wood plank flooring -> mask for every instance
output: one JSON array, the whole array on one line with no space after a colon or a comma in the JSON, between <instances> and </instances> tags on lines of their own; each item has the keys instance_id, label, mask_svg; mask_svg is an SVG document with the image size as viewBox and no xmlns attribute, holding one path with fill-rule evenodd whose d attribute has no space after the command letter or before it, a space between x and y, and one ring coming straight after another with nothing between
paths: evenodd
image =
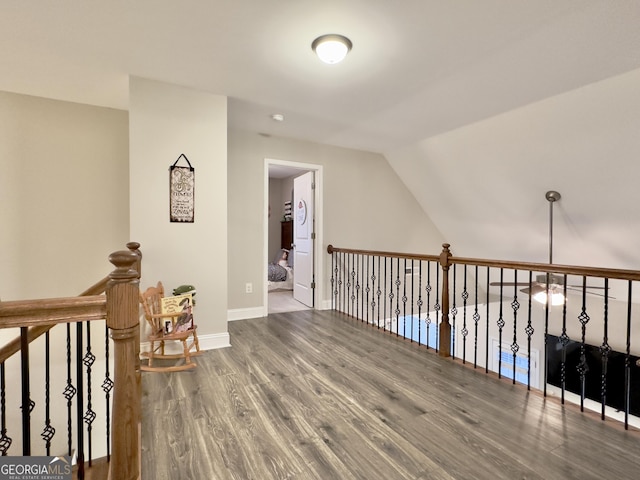
<instances>
[{"instance_id":1,"label":"wood plank flooring","mask_svg":"<svg viewBox=\"0 0 640 480\"><path fill-rule=\"evenodd\" d=\"M196 370L173 373L143 373L142 480L182 479L195 480L345 479L380 480L491 479L605 479L628 480L640 478L640 433L624 430L612 421L602 422L570 405L562 406L556 401L487 375L331 311L306 311L270 315L265 318L229 322L232 347L208 352L199 357Z\"/></svg>"}]
</instances>

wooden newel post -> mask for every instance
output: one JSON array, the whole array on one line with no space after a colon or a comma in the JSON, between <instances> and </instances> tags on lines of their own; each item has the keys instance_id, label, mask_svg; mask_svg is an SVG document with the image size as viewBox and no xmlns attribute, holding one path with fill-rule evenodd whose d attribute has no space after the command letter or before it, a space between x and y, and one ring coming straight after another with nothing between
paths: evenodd
<instances>
[{"instance_id":1,"label":"wooden newel post","mask_svg":"<svg viewBox=\"0 0 640 480\"><path fill-rule=\"evenodd\" d=\"M451 326L449 322L449 283L448 276L450 264L448 259L451 257L451 253L449 249L450 244L445 243L439 259L443 274L442 285L442 300L441 304L442 312L442 320L439 329L439 354L446 357L451 356L450 348L451 344Z\"/></svg>"},{"instance_id":2,"label":"wooden newel post","mask_svg":"<svg viewBox=\"0 0 640 480\"><path fill-rule=\"evenodd\" d=\"M139 281L136 266L139 257L131 251L119 251L110 255L109 260L116 268L109 276L106 293L107 325L111 331L111 336L114 342L114 384L112 430L112 454L110 465L109 478L113 480L134 480L140 478L140 454L139 431L140 416L139 375L136 358L139 347L136 344L139 338Z\"/></svg>"}]
</instances>

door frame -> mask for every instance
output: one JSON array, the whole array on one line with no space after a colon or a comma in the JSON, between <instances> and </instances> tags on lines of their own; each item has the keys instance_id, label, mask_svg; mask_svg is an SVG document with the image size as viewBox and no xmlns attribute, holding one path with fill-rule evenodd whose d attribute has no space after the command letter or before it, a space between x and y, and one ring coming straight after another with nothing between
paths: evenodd
<instances>
[{"instance_id":1,"label":"door frame","mask_svg":"<svg viewBox=\"0 0 640 480\"><path fill-rule=\"evenodd\" d=\"M314 267L314 280L315 284L314 295L314 309L320 309L324 302L324 273L322 257L323 239L323 166L321 165L265 158L264 163L264 197L263 228L263 270L264 285L263 294L263 316L268 316L268 286L267 282L269 257L268 247L269 199L269 169L270 165L286 166L304 171L314 171L314 231L315 235L313 259Z\"/></svg>"}]
</instances>

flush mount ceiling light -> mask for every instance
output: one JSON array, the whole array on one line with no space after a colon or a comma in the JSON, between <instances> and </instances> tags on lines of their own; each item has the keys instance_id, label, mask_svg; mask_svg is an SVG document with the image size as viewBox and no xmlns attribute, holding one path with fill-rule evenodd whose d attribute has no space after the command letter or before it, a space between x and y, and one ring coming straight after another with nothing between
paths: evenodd
<instances>
[{"instance_id":1,"label":"flush mount ceiling light","mask_svg":"<svg viewBox=\"0 0 640 480\"><path fill-rule=\"evenodd\" d=\"M275 113L271 115L272 120L276 121L277 122L283 122L285 118L283 114L277 113Z\"/></svg>"},{"instance_id":2,"label":"flush mount ceiling light","mask_svg":"<svg viewBox=\"0 0 640 480\"><path fill-rule=\"evenodd\" d=\"M326 35L323 35L315 39L312 43L312 48L323 62L330 64L338 63L344 59L352 47L352 42L347 38L341 35L335 34L330 34Z\"/></svg>"}]
</instances>

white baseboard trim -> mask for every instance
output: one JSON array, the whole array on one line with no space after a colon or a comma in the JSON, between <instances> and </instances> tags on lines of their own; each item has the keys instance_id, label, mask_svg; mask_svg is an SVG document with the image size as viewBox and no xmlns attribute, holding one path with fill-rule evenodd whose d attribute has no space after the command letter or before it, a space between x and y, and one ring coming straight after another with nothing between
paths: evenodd
<instances>
[{"instance_id":1,"label":"white baseboard trim","mask_svg":"<svg viewBox=\"0 0 640 480\"><path fill-rule=\"evenodd\" d=\"M249 308L228 310L228 321L242 320L246 319L259 318L266 316L266 309L263 307L252 307L254 308Z\"/></svg>"},{"instance_id":2,"label":"white baseboard trim","mask_svg":"<svg viewBox=\"0 0 640 480\"><path fill-rule=\"evenodd\" d=\"M216 349L230 347L230 337L228 332L215 334L198 335L199 345L201 351L213 350ZM165 352L169 354L177 354L182 352L182 344L177 341L170 341L165 344ZM143 342L140 346L140 352L148 352L150 349L150 342Z\"/></svg>"}]
</instances>

